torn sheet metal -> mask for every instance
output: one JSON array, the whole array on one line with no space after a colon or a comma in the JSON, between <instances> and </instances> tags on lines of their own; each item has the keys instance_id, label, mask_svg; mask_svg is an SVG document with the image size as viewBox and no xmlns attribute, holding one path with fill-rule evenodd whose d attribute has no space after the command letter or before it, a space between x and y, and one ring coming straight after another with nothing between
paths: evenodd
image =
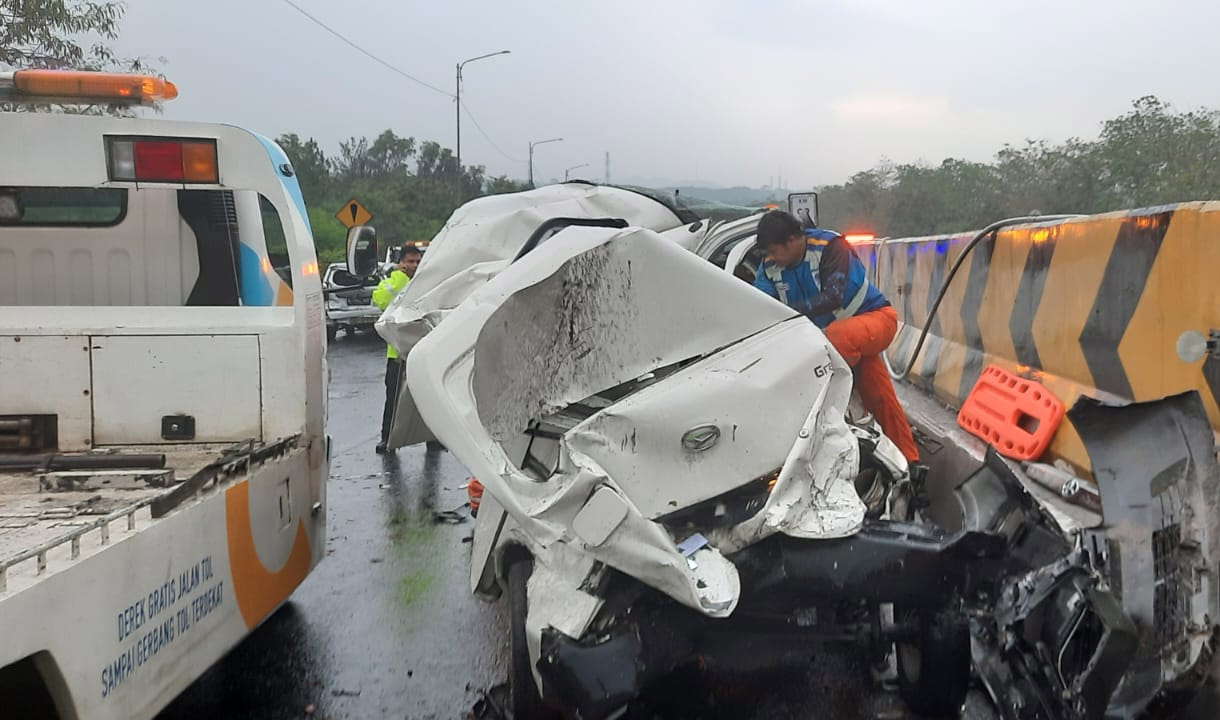
<instances>
[{"instance_id":1,"label":"torn sheet metal","mask_svg":"<svg viewBox=\"0 0 1220 720\"><path fill-rule=\"evenodd\" d=\"M687 561L664 526L651 520L672 500L688 506L718 488L740 486L786 457L774 490L747 538L778 530L806 537L846 535L860 526L864 510L850 482L858 467L858 447L844 420L851 373L816 328L780 304L646 229L568 228L474 292L441 326L418 344L407 360L406 380L427 424L494 496L543 560L549 545L568 544L715 618L730 614L741 592L736 570L717 547L702 547ZM613 403L560 443L553 471L543 479L518 468L521 439L538 420L618 386L679 363L692 363L625 401L623 413ZM689 423L717 426L722 442L731 442L733 429L767 446L768 458L745 458L734 464L693 461L681 441ZM572 529L574 519L599 489L608 488L622 498L628 512L599 546L587 546ZM779 356L787 365L768 365L751 373L751 364L765 357ZM648 480L674 487L673 494L649 491ZM779 437L764 440L763 424ZM636 424L634 449L627 428ZM764 368L781 377L765 380Z\"/></svg>"},{"instance_id":2,"label":"torn sheet metal","mask_svg":"<svg viewBox=\"0 0 1220 720\"><path fill-rule=\"evenodd\" d=\"M539 657L542 632L548 626L573 639L582 637L604 600L581 590L581 584L595 565L592 558L575 552L555 552L549 554L545 562L535 559L527 587L527 595L530 599L526 621L526 633L531 662L537 683L537 662Z\"/></svg>"},{"instance_id":3,"label":"torn sheet metal","mask_svg":"<svg viewBox=\"0 0 1220 720\"><path fill-rule=\"evenodd\" d=\"M1220 559L1220 467L1217 463L1215 438L1199 393L1192 391L1160 400L1115 408L1084 397L1067 413L1088 451L1100 492L1113 561L1109 579L1118 591L1123 608L1140 630L1139 649L1113 703L1140 712L1163 686L1191 673L1204 672L1201 661L1207 659L1220 611L1220 588L1217 584Z\"/></svg>"},{"instance_id":4,"label":"torn sheet metal","mask_svg":"<svg viewBox=\"0 0 1220 720\"><path fill-rule=\"evenodd\" d=\"M471 296L475 303L493 302L497 305L482 324L474 351L473 391L480 419L492 437L501 442L521 434L529 422L665 366L712 353L795 315L791 310L644 229L569 228L529 256L540 255L505 272L512 280L497 285L501 293Z\"/></svg>"},{"instance_id":5,"label":"torn sheet metal","mask_svg":"<svg viewBox=\"0 0 1220 720\"><path fill-rule=\"evenodd\" d=\"M850 392L850 370L829 347L816 327L807 323L782 323L692 366L687 367L601 411L568 432L567 444L597 460L647 517L654 519L722 494L779 468L810 415L842 413L845 398L837 396L824 408L824 395L832 386L842 397ZM692 450L683 446L684 435L701 427L714 434L707 447Z\"/></svg>"},{"instance_id":6,"label":"torn sheet metal","mask_svg":"<svg viewBox=\"0 0 1220 720\"><path fill-rule=\"evenodd\" d=\"M984 467L956 489L968 527L986 526L1010 539L996 587L978 596L995 598L971 610L975 667L1005 720L1027 720L1053 717L1093 719L1174 716L1174 708L1187 702L1211 672L1218 627L1218 535L1216 519L1220 497L1220 469L1215 456L1215 439L1199 394L1192 392L1155 401L1117 406L1082 397L1068 414L1089 455L1097 482L1104 521L1070 530L1056 525L1048 503L1035 501L1035 492L1051 492L1019 476L1019 469L990 449Z\"/></svg>"},{"instance_id":7,"label":"torn sheet metal","mask_svg":"<svg viewBox=\"0 0 1220 720\"><path fill-rule=\"evenodd\" d=\"M619 188L577 184L550 185L526 192L478 198L458 208L430 244L424 260L406 290L396 298L377 323L378 332L405 355L425 332L413 326L427 317L435 327L443 313L457 307L473 290L484 285L508 265L534 230L546 220L555 217L622 218L632 225L662 231L680 226L681 222L673 212L646 196Z\"/></svg>"},{"instance_id":8,"label":"torn sheet metal","mask_svg":"<svg viewBox=\"0 0 1220 720\"><path fill-rule=\"evenodd\" d=\"M618 188L573 183L543 187L532 191L479 198L459 207L431 243L418 271L404 292L397 296L375 325L377 332L406 358L412 348L477 288L484 285L510 265L532 233L545 221L554 217L621 218L633 225L659 231L679 229L687 233L678 217L662 204L641 194ZM401 388L389 442L393 448L433 439L432 433L422 421L407 384Z\"/></svg>"}]
</instances>

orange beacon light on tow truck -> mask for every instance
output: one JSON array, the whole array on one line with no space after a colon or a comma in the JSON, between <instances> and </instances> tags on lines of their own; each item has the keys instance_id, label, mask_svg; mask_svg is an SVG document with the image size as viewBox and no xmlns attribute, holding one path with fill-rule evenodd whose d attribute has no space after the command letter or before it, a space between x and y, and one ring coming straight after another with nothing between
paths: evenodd
<instances>
[{"instance_id":1,"label":"orange beacon light on tow truck","mask_svg":"<svg viewBox=\"0 0 1220 720\"><path fill-rule=\"evenodd\" d=\"M80 71L27 69L0 73L0 101L42 102L64 104L101 103L124 104L151 104L176 98L179 92L173 83L165 79L149 75Z\"/></svg>"}]
</instances>

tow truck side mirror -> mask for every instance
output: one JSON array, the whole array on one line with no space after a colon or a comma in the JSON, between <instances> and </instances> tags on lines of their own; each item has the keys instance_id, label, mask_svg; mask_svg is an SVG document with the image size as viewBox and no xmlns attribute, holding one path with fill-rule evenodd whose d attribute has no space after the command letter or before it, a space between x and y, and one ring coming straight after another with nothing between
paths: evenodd
<instances>
[{"instance_id":1,"label":"tow truck side mirror","mask_svg":"<svg viewBox=\"0 0 1220 720\"><path fill-rule=\"evenodd\" d=\"M367 278L375 273L379 265L379 261L375 229L371 226L354 226L349 229L346 242L347 250L347 269L352 275L362 278Z\"/></svg>"}]
</instances>

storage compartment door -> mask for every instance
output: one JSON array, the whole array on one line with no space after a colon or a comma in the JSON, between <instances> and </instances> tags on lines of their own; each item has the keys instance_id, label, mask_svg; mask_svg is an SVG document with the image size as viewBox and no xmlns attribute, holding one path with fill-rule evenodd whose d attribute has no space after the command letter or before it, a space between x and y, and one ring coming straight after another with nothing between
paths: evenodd
<instances>
[{"instance_id":1,"label":"storage compartment door","mask_svg":"<svg viewBox=\"0 0 1220 720\"><path fill-rule=\"evenodd\" d=\"M66 451L88 450L91 445L91 404L89 374L89 339L84 336L10 336L0 336L0 416L13 417L48 415L55 417L58 449ZM0 445L0 452L17 449ZM51 447L38 449L55 450Z\"/></svg>"},{"instance_id":2,"label":"storage compartment door","mask_svg":"<svg viewBox=\"0 0 1220 720\"><path fill-rule=\"evenodd\" d=\"M252 335L182 336L93 336L92 342L94 444L139 444L240 441L250 438L261 440L261 383L258 336ZM183 420L165 420L173 415ZM193 422L193 432L185 432Z\"/></svg>"}]
</instances>

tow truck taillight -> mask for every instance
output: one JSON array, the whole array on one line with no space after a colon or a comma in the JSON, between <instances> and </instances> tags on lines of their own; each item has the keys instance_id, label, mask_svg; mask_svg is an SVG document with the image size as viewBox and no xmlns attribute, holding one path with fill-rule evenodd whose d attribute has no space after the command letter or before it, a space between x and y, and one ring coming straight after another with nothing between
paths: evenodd
<instances>
[{"instance_id":1,"label":"tow truck taillight","mask_svg":"<svg viewBox=\"0 0 1220 720\"><path fill-rule=\"evenodd\" d=\"M146 139L111 137L106 139L110 179L118 181L190 183L218 184L219 180L216 145L214 140L184 139Z\"/></svg>"}]
</instances>

